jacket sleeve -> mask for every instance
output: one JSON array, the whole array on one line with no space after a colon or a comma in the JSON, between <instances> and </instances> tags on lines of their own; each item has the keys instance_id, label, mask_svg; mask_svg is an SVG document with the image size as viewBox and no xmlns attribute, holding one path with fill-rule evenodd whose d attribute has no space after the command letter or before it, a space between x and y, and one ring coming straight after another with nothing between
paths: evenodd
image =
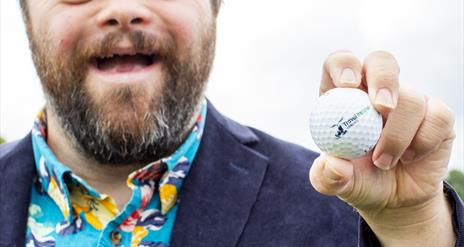
<instances>
[{"instance_id":1,"label":"jacket sleeve","mask_svg":"<svg viewBox=\"0 0 464 247\"><path fill-rule=\"evenodd\" d=\"M455 233L457 238L456 247L464 247L464 204L462 200L453 188L449 184L445 182L444 185L444 190L452 209L453 213L453 225ZM379 241L372 230L364 220L362 217L359 217L359 232L358 247L380 247L381 245Z\"/></svg>"}]
</instances>

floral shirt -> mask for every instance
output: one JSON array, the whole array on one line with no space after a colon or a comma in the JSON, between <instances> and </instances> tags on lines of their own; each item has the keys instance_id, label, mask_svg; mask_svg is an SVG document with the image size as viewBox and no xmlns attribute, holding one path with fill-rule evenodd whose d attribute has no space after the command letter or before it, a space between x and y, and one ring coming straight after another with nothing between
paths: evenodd
<instances>
[{"instance_id":1,"label":"floral shirt","mask_svg":"<svg viewBox=\"0 0 464 247\"><path fill-rule=\"evenodd\" d=\"M168 246L175 219L179 201L177 199L183 182L187 174L198 149L204 128L207 107L204 101L197 121L192 131L182 145L170 156L149 164L129 175L127 185L132 191L131 198L122 211L118 209L114 200L108 195L100 194L85 181L72 172L66 165L59 162L46 143L46 119L45 112L40 112L35 122L32 132L33 149L36 162L37 172L32 190L27 227L26 246L142 246L161 247Z\"/></svg>"}]
</instances>

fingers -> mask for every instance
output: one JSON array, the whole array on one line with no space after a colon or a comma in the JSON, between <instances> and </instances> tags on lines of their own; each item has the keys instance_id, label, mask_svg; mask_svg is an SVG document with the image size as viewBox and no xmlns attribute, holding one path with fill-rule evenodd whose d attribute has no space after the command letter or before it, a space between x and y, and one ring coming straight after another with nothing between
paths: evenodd
<instances>
[{"instance_id":1,"label":"fingers","mask_svg":"<svg viewBox=\"0 0 464 247\"><path fill-rule=\"evenodd\" d=\"M454 133L453 129L454 125L454 115L447 105L440 100L435 98L429 98L426 103L426 112L422 123L411 143L402 156L400 160L404 163L410 163L418 160L435 150L444 142L449 139L454 139Z\"/></svg>"},{"instance_id":2,"label":"fingers","mask_svg":"<svg viewBox=\"0 0 464 247\"><path fill-rule=\"evenodd\" d=\"M398 101L399 85L399 67L397 62L393 56L389 53L384 51L377 51L368 55L364 62L363 72L364 76L364 81L367 85L369 95L377 111L385 115L387 114L396 107Z\"/></svg>"},{"instance_id":3,"label":"fingers","mask_svg":"<svg viewBox=\"0 0 464 247\"><path fill-rule=\"evenodd\" d=\"M426 107L425 102L425 96L411 89L402 89L399 95L398 106L389 114L381 136L372 156L375 165L382 169L387 170L395 166L409 145L410 145L424 120Z\"/></svg>"},{"instance_id":4,"label":"fingers","mask_svg":"<svg viewBox=\"0 0 464 247\"><path fill-rule=\"evenodd\" d=\"M374 52L368 55L362 67L360 61L349 51L341 50L330 54L324 63L322 81L321 79L320 94L336 87L340 87L359 88L366 89L376 109L385 116L396 107L398 101L399 81L399 66L396 60L390 53L383 51Z\"/></svg>"},{"instance_id":5,"label":"fingers","mask_svg":"<svg viewBox=\"0 0 464 247\"><path fill-rule=\"evenodd\" d=\"M333 157L322 155L316 159L313 164L310 171L310 181L313 187L319 192L323 194L330 195L340 195L351 189L353 185L353 167L352 163L346 160L340 159Z\"/></svg>"},{"instance_id":6,"label":"fingers","mask_svg":"<svg viewBox=\"0 0 464 247\"><path fill-rule=\"evenodd\" d=\"M321 82L320 92L321 94L333 88L338 87L350 87L355 88L359 86L361 82L362 76L362 67L360 61L349 51L344 50L340 50L330 54L324 63L323 70L323 74Z\"/></svg>"},{"instance_id":7,"label":"fingers","mask_svg":"<svg viewBox=\"0 0 464 247\"><path fill-rule=\"evenodd\" d=\"M444 140L452 138L453 119L453 114L443 103L436 99L426 100L425 96L412 90L406 89L400 91L399 80L400 69L398 63L390 53L383 51L373 52L366 57L363 67L358 59L349 51L343 50L330 54L324 64L324 68L320 90L321 94L335 87L347 87L360 88L367 91L375 107L387 120L381 137L373 153L372 158L376 166L382 169L389 169L395 166L400 159L405 163L417 160L436 149Z\"/></svg>"}]
</instances>

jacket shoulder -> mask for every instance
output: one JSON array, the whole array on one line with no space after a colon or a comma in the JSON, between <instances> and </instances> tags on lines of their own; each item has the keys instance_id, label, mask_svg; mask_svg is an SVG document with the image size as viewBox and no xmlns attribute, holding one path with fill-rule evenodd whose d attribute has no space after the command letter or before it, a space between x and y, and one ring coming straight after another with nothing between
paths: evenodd
<instances>
[{"instance_id":1,"label":"jacket shoulder","mask_svg":"<svg viewBox=\"0 0 464 247\"><path fill-rule=\"evenodd\" d=\"M33 154L32 147L31 134L28 134L27 136L19 140L0 145L0 171L6 170L8 165L14 164L18 162L23 163L28 163L33 162Z\"/></svg>"},{"instance_id":2,"label":"jacket shoulder","mask_svg":"<svg viewBox=\"0 0 464 247\"><path fill-rule=\"evenodd\" d=\"M4 159L12 155L12 154L17 146L19 142L19 140L15 140L17 141L1 144L0 147L0 159Z\"/></svg>"},{"instance_id":3,"label":"jacket shoulder","mask_svg":"<svg viewBox=\"0 0 464 247\"><path fill-rule=\"evenodd\" d=\"M26 230L28 210L33 178L35 171L34 155L33 155L31 135L29 134L21 140L2 145L0 147L0 202L2 202L0 206L0 222L6 222L9 224L0 224L0 245L11 246L15 246L19 243L24 243L24 233Z\"/></svg>"}]
</instances>

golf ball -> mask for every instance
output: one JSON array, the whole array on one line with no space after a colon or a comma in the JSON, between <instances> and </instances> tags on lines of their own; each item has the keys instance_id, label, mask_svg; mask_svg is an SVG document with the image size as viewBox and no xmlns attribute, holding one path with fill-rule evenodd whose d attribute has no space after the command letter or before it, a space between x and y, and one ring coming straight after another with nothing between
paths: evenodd
<instances>
[{"instance_id":1,"label":"golf ball","mask_svg":"<svg viewBox=\"0 0 464 247\"><path fill-rule=\"evenodd\" d=\"M348 88L335 88L320 96L310 117L310 127L312 138L321 151L329 155L346 159L354 159L365 155L375 147L380 137L383 123L381 115L373 107L367 94L363 90Z\"/></svg>"}]
</instances>

